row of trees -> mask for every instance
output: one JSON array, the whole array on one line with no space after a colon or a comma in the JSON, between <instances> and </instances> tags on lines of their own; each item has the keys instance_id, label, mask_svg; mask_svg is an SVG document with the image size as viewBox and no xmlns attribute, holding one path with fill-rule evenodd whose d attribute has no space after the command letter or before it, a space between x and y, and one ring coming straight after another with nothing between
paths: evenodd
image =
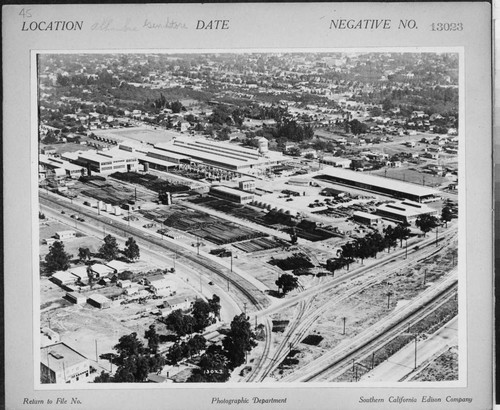
<instances>
[{"instance_id":1,"label":"row of trees","mask_svg":"<svg viewBox=\"0 0 500 410\"><path fill-rule=\"evenodd\" d=\"M326 268L332 272L346 266L349 270L349 265L357 259L361 260L361 264L365 258L376 257L377 253L387 249L389 252L392 247L396 247L399 240L401 247L410 234L409 223L401 223L393 227L389 225L384 229L383 234L377 231L371 232L365 236L354 241L344 244L338 252L336 258L328 259ZM440 225L440 220L436 216L426 214L418 216L414 224L425 234ZM449 206L442 209L441 221L448 223L453 217L453 212Z\"/></svg>"},{"instance_id":2,"label":"row of trees","mask_svg":"<svg viewBox=\"0 0 500 410\"><path fill-rule=\"evenodd\" d=\"M344 244L338 252L336 258L328 259L326 268L332 272L346 266L348 270L350 265L357 259L363 260L371 257L375 257L380 252L386 249L390 252L390 248L397 246L399 240L402 247L402 241L408 238L410 231L407 224L397 224L394 228L390 225L384 229L383 234L377 231L371 232L366 235L351 242Z\"/></svg>"},{"instance_id":3,"label":"row of trees","mask_svg":"<svg viewBox=\"0 0 500 410\"><path fill-rule=\"evenodd\" d=\"M110 261L117 258L121 252L129 261L134 261L140 258L140 250L134 238L130 237L128 239L123 250L119 249L116 238L111 235L107 235L104 239L104 243L99 249L98 255L107 261ZM45 257L45 265L46 271L50 273L60 270L66 270L71 266L71 262L73 255L66 252L64 244L62 241L56 241L49 247L49 251ZM89 262L93 255L89 248L79 247L78 257L81 262Z\"/></svg>"}]
</instances>

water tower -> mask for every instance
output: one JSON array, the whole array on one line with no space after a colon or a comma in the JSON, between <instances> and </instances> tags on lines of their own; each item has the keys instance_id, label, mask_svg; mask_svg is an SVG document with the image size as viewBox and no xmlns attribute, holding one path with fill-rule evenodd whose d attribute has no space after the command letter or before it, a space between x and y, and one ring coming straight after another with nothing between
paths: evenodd
<instances>
[{"instance_id":1,"label":"water tower","mask_svg":"<svg viewBox=\"0 0 500 410\"><path fill-rule=\"evenodd\" d=\"M268 153L268 141L266 138L262 137L258 139L258 150L260 154L264 155Z\"/></svg>"}]
</instances>

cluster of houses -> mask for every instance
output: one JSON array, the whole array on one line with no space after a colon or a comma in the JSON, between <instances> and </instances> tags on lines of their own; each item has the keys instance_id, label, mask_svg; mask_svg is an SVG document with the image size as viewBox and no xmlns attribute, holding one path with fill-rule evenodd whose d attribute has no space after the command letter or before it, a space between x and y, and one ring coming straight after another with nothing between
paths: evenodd
<instances>
[{"instance_id":1,"label":"cluster of houses","mask_svg":"<svg viewBox=\"0 0 500 410\"><path fill-rule=\"evenodd\" d=\"M140 294L141 292L145 295L164 296L171 296L175 294L177 290L177 285L175 281L169 279L164 275L153 275L142 278L140 282L118 279L118 274L127 270L127 264L119 261L111 261L104 264L102 263L72 267L65 271L57 271L52 274L51 281L67 291L65 298L70 301L76 304L88 303L101 309L107 308L111 307L112 303L110 299L98 293L89 296L85 295L97 285L106 286L114 283L118 287L123 289L123 296L128 296Z\"/></svg>"}]
</instances>

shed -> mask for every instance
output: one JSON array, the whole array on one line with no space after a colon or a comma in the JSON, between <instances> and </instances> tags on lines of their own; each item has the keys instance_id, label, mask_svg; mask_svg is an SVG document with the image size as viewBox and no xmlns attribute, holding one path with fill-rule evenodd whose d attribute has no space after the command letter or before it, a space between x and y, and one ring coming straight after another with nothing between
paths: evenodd
<instances>
[{"instance_id":1,"label":"shed","mask_svg":"<svg viewBox=\"0 0 500 410\"><path fill-rule=\"evenodd\" d=\"M86 301L87 300L85 296L79 293L75 292L71 291L73 292L67 292L66 295L66 299L76 304L84 304Z\"/></svg>"},{"instance_id":2,"label":"shed","mask_svg":"<svg viewBox=\"0 0 500 410\"><path fill-rule=\"evenodd\" d=\"M76 237L76 232L72 230L67 230L63 231L60 231L55 233L55 238L59 240L67 239L71 238Z\"/></svg>"},{"instance_id":3,"label":"shed","mask_svg":"<svg viewBox=\"0 0 500 410\"><path fill-rule=\"evenodd\" d=\"M58 271L54 273L53 273L51 277L51 280L58 285L61 286L72 284L76 283L77 279L79 278L70 272L66 271Z\"/></svg>"},{"instance_id":4,"label":"shed","mask_svg":"<svg viewBox=\"0 0 500 410\"><path fill-rule=\"evenodd\" d=\"M370 226L375 225L381 220L380 216L361 211L357 211L353 213L353 217L356 222L359 222Z\"/></svg>"},{"instance_id":5,"label":"shed","mask_svg":"<svg viewBox=\"0 0 500 410\"><path fill-rule=\"evenodd\" d=\"M98 294L94 294L90 296L89 296L87 300L87 302L93 306L94 306L101 309L110 308L111 306L111 300L106 297L103 295Z\"/></svg>"}]
</instances>

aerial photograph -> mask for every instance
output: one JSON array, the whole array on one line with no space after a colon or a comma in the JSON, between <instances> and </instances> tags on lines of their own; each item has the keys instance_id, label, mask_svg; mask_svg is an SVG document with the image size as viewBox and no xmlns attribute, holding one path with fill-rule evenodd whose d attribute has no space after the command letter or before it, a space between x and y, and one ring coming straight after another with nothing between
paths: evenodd
<instances>
[{"instance_id":1,"label":"aerial photograph","mask_svg":"<svg viewBox=\"0 0 500 410\"><path fill-rule=\"evenodd\" d=\"M38 151L33 163L38 173L38 200L33 221L38 224L38 262L34 278L37 307L34 311L40 364L33 365L40 384L151 383L298 383L386 383L397 384L461 381L460 354L465 354L458 330L467 314L458 297L459 279L459 157L465 138L459 127L459 54L454 52L378 51L346 51L178 53L166 52L46 53L37 54L36 81Z\"/></svg>"}]
</instances>

